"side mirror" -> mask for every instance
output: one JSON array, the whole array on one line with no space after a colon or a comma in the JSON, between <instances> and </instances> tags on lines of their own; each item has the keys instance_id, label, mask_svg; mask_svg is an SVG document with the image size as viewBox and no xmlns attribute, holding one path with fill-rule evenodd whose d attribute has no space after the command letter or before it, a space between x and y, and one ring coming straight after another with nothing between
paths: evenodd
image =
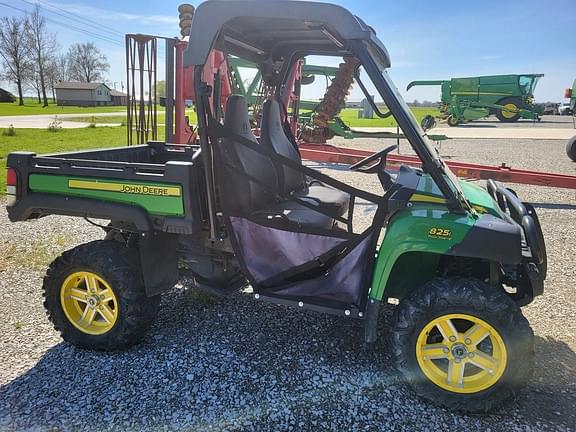
<instances>
[{"instance_id":1,"label":"side mirror","mask_svg":"<svg viewBox=\"0 0 576 432\"><path fill-rule=\"evenodd\" d=\"M422 119L421 123L421 127L425 132L435 127L436 126L436 122L435 118L431 115L427 115Z\"/></svg>"}]
</instances>

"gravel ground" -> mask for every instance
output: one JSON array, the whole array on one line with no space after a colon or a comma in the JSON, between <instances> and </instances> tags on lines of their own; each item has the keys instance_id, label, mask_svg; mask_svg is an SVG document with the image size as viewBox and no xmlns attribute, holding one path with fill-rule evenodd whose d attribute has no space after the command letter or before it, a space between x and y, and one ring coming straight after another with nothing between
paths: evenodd
<instances>
[{"instance_id":1,"label":"gravel ground","mask_svg":"<svg viewBox=\"0 0 576 432\"><path fill-rule=\"evenodd\" d=\"M574 266L576 203L575 191L517 185L513 186L523 198L536 203L548 245L549 271L545 294L523 310L536 333L536 375L519 401L493 414L482 416L462 415L423 403L398 381L385 340L392 308L385 308L381 322L381 339L368 349L361 342L361 327L354 321L255 302L244 292L223 300L212 300L192 289L176 288L163 296L160 316L142 344L126 352L110 354L78 350L62 342L45 316L39 287L47 264L57 254L77 244L101 237L101 231L79 219L53 216L29 223L10 224L0 198L0 289L4 295L0 307L0 397L0 430L295 430L356 430L559 431L576 430L576 305L573 292L576 281ZM441 153L456 160L496 164L506 161L512 167L574 173L575 165L566 158L561 141L450 140L442 144ZM334 166L319 166L326 172L363 188L378 190L374 177L353 174ZM368 140L355 140L353 145L379 149L383 144ZM371 207L366 206L358 214L361 222L367 222ZM408 144L402 143L401 150L408 153ZM334 143L352 145L351 140Z\"/></svg>"}]
</instances>

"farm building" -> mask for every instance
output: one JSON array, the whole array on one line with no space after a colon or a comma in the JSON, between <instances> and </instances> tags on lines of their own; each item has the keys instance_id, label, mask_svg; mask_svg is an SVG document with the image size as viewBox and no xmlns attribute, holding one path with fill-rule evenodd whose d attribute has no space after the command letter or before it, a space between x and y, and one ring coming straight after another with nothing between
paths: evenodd
<instances>
[{"instance_id":1,"label":"farm building","mask_svg":"<svg viewBox=\"0 0 576 432\"><path fill-rule=\"evenodd\" d=\"M111 90L106 84L102 83L68 82L59 82L55 87L57 102L58 105L91 106L113 105Z\"/></svg>"},{"instance_id":2,"label":"farm building","mask_svg":"<svg viewBox=\"0 0 576 432\"><path fill-rule=\"evenodd\" d=\"M7 102L14 102L16 99L14 95L13 95L8 91L1 88L0 89L0 103Z\"/></svg>"},{"instance_id":3,"label":"farm building","mask_svg":"<svg viewBox=\"0 0 576 432\"><path fill-rule=\"evenodd\" d=\"M116 90L110 90L110 93L112 105L121 106L126 106L128 103L128 98L127 94L121 92Z\"/></svg>"}]
</instances>

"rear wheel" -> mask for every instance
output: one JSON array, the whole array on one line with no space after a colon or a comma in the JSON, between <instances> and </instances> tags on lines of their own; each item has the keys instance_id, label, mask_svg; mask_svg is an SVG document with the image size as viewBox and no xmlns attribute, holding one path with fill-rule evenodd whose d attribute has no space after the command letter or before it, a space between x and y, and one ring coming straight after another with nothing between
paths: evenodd
<instances>
[{"instance_id":1,"label":"rear wheel","mask_svg":"<svg viewBox=\"0 0 576 432\"><path fill-rule=\"evenodd\" d=\"M516 122L520 117L519 111L522 107L522 103L520 99L516 98L504 98L497 103L506 109L500 109L495 111L496 117L502 122Z\"/></svg>"},{"instance_id":2,"label":"rear wheel","mask_svg":"<svg viewBox=\"0 0 576 432\"><path fill-rule=\"evenodd\" d=\"M104 240L84 244L65 252L51 264L44 279L45 306L50 319L65 341L82 348L102 350L117 350L126 348L138 342L153 323L157 313L160 296L150 297L146 296L142 279L139 258L137 252L116 241Z\"/></svg>"},{"instance_id":3,"label":"rear wheel","mask_svg":"<svg viewBox=\"0 0 576 432\"><path fill-rule=\"evenodd\" d=\"M471 412L486 412L515 397L531 376L533 368L533 333L517 305L504 293L476 279L460 278L433 280L403 300L396 311L392 338L397 367L419 396L453 409Z\"/></svg>"},{"instance_id":4,"label":"rear wheel","mask_svg":"<svg viewBox=\"0 0 576 432\"><path fill-rule=\"evenodd\" d=\"M566 152L568 156L572 161L576 162L576 136L573 136L572 138L568 140L566 147Z\"/></svg>"}]
</instances>

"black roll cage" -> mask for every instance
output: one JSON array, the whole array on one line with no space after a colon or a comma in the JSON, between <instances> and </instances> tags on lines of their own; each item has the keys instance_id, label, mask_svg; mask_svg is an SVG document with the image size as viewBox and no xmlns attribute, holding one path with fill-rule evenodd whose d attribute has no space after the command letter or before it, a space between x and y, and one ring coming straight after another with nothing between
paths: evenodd
<instances>
[{"instance_id":1,"label":"black roll cage","mask_svg":"<svg viewBox=\"0 0 576 432\"><path fill-rule=\"evenodd\" d=\"M389 110L393 114L404 134L412 146L422 163L423 170L429 174L442 192L447 201L448 208L455 213L466 213L456 192L452 190L443 173L442 161L434 157L417 128L397 97L394 91L383 77L380 69L368 51L365 40L349 40L347 44L347 50L358 58ZM210 238L215 239L218 231L215 207L215 186L213 160L213 151L210 144L210 136L209 119L212 115L210 108L206 101L206 96L210 95L213 89L202 81L203 65L196 65L194 71L194 86L198 119L199 137L203 161L205 165L205 178L206 182L210 231ZM284 61L276 89L276 96L280 95L291 65L305 55L328 53L306 52L301 51L290 56L290 61ZM301 171L304 175L310 175L308 167L290 167ZM358 195L362 195L363 191L357 189ZM279 163L285 165L287 161L279 161Z\"/></svg>"}]
</instances>

